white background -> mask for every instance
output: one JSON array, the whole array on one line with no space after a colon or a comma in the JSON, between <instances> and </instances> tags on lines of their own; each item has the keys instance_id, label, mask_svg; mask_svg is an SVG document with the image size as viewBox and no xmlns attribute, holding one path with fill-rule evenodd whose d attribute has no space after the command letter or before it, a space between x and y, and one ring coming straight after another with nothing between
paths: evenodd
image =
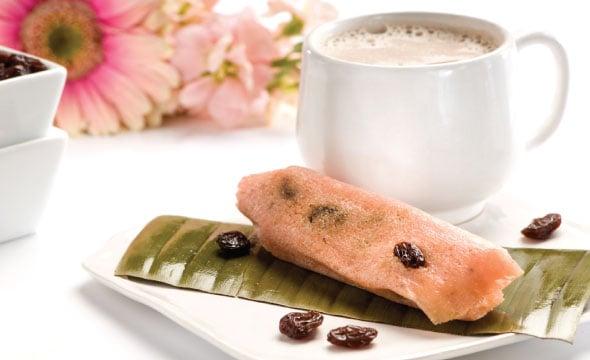
<instances>
[{"instance_id":1,"label":"white background","mask_svg":"<svg viewBox=\"0 0 590 360\"><path fill-rule=\"evenodd\" d=\"M194 359L225 360L230 358L157 313L96 283L80 267L81 261L96 250L114 233L143 224L156 215L165 213L228 220L241 218L234 206L234 194L239 177L252 172L301 163L291 127L287 126L229 132L221 132L203 123L173 121L167 128L106 138L79 138L71 141L49 205L37 235L0 245L0 359L29 358L76 359ZM588 108L590 101L590 52L588 36L588 14L582 1L403 1L334 1L343 17L374 12L417 10L454 12L486 18L499 23L514 31L543 29L556 35L568 50L571 63L571 95L564 121L557 133L541 148L527 155L507 186L531 202L542 205L549 211L557 211L577 222L590 224L590 160L590 120ZM518 74L521 82L518 100L522 106L515 121L524 131L532 132L548 108L552 85L551 62L544 51L531 49L523 58ZM590 326L581 326L573 346L557 342L534 340L462 358L467 359L527 359L533 355L537 359L590 359ZM222 9L229 10L247 1L226 0Z\"/></svg>"}]
</instances>

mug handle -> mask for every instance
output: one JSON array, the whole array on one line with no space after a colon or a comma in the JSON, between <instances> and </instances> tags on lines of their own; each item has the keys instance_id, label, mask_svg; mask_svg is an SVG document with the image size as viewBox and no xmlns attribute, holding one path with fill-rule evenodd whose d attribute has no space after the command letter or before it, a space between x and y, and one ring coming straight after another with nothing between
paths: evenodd
<instances>
[{"instance_id":1,"label":"mug handle","mask_svg":"<svg viewBox=\"0 0 590 360\"><path fill-rule=\"evenodd\" d=\"M567 55L563 47L553 36L540 32L533 32L518 37L515 42L517 50L520 51L528 46L537 44L546 46L551 52L555 60L558 69L557 76L557 84L552 105L550 114L537 132L526 144L527 151L540 145L544 142L553 134L560 124L565 108L568 93L569 81L569 68Z\"/></svg>"}]
</instances>

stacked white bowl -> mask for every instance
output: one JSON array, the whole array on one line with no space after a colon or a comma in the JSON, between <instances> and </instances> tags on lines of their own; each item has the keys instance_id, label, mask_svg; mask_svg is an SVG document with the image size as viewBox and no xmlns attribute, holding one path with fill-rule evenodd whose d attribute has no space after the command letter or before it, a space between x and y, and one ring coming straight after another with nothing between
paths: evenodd
<instances>
[{"instance_id":1,"label":"stacked white bowl","mask_svg":"<svg viewBox=\"0 0 590 360\"><path fill-rule=\"evenodd\" d=\"M46 60L37 58L46 66L47 70L7 79L0 80L0 242L18 238L35 232L38 223L45 207L67 140L67 133L51 126L63 89L67 75L66 69L59 65ZM32 58L36 57L0 46L0 52L21 54Z\"/></svg>"}]
</instances>

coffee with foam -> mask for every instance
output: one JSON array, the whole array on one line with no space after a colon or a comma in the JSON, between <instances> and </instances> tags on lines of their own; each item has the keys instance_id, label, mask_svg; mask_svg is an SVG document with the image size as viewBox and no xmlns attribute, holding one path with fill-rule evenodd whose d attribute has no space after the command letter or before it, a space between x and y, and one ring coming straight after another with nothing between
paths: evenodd
<instances>
[{"instance_id":1,"label":"coffee with foam","mask_svg":"<svg viewBox=\"0 0 590 360\"><path fill-rule=\"evenodd\" d=\"M365 27L344 32L328 38L321 44L322 52L329 56L339 59L353 62L382 65L404 66L445 63L464 60L476 57L494 50L497 46L493 38L484 34L441 27L415 24L389 24L376 27Z\"/></svg>"}]
</instances>

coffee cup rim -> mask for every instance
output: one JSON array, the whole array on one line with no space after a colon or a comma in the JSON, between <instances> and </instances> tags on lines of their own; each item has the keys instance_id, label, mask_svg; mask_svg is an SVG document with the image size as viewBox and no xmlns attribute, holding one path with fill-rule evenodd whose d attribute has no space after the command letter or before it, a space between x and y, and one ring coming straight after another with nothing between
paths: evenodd
<instances>
[{"instance_id":1,"label":"coffee cup rim","mask_svg":"<svg viewBox=\"0 0 590 360\"><path fill-rule=\"evenodd\" d=\"M337 64L351 66L372 68L404 70L419 69L443 69L480 62L504 51L510 44L511 35L505 28L491 21L476 17L451 13L437 12L409 11L411 12L396 12L376 13L335 20L320 25L311 31L306 37L304 41L304 52L310 50L327 61ZM469 22L478 23L492 29L501 36L501 40L495 49L484 54L470 58L456 61L434 64L405 65L377 64L373 64L344 60L325 54L317 45L318 37L331 32L335 33L340 29L346 25L352 23L361 23L379 17L413 17L436 18L444 18L448 20L465 20Z\"/></svg>"}]
</instances>

